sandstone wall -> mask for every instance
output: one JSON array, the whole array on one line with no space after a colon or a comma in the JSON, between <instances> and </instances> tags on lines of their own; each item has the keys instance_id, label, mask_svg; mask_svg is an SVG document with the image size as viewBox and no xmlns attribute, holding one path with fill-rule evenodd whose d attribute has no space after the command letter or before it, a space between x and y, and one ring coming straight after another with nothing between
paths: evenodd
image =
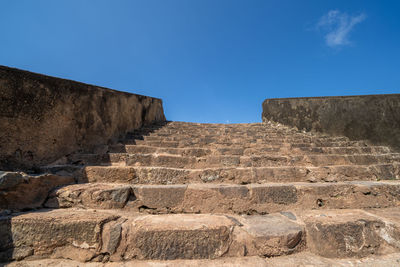
<instances>
[{"instance_id":1,"label":"sandstone wall","mask_svg":"<svg viewBox=\"0 0 400 267\"><path fill-rule=\"evenodd\" d=\"M267 99L262 103L263 109L262 117L263 121L270 120L291 126L294 126L301 130L322 132L333 135L343 135L348 137L353 140L368 140L374 144L388 145L397 150L400 150L400 94L394 94L390 95L375 95L353 96L323 97L290 98L282 99Z\"/></svg>"},{"instance_id":2,"label":"sandstone wall","mask_svg":"<svg viewBox=\"0 0 400 267\"><path fill-rule=\"evenodd\" d=\"M91 150L97 145L105 144L126 132L157 121L165 121L162 103L160 99L117 91L64 79L56 78L11 68L0 66L0 170L27 169L54 161L63 156L77 150Z\"/></svg>"}]
</instances>

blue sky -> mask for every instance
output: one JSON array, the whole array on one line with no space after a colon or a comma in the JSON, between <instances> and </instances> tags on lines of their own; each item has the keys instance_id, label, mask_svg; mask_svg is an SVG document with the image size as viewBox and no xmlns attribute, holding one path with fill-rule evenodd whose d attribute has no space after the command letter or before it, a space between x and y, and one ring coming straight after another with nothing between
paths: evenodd
<instances>
[{"instance_id":1,"label":"blue sky","mask_svg":"<svg viewBox=\"0 0 400 267\"><path fill-rule=\"evenodd\" d=\"M0 0L0 64L125 91L162 98L167 119L172 120L203 122L261 122L261 103L265 98L313 96L400 93L400 1L394 0L368 1L290 0L149 0L143 1L123 0L58 0Z\"/></svg>"}]
</instances>

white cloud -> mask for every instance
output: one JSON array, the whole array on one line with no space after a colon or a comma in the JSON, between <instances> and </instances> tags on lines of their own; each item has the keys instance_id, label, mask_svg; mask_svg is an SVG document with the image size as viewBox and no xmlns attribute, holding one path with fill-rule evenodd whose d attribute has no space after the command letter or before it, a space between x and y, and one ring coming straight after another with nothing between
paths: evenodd
<instances>
[{"instance_id":1,"label":"white cloud","mask_svg":"<svg viewBox=\"0 0 400 267\"><path fill-rule=\"evenodd\" d=\"M331 47L336 47L351 44L349 40L349 35L352 30L354 26L366 19L366 15L362 13L356 16L350 16L346 13L343 13L338 10L330 10L326 15L322 16L317 24L317 29L321 29L326 32L325 39L327 45Z\"/></svg>"}]
</instances>

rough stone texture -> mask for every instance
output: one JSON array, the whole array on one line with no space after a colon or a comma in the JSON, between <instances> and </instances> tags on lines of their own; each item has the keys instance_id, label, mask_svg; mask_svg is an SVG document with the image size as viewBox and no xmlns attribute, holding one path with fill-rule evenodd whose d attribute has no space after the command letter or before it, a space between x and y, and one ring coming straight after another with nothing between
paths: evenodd
<instances>
[{"instance_id":1,"label":"rough stone texture","mask_svg":"<svg viewBox=\"0 0 400 267\"><path fill-rule=\"evenodd\" d=\"M400 94L394 94L392 95L374 95L354 96L320 97L288 98L284 99L266 99L262 105L263 109L262 118L264 122L269 120L282 123L289 126L296 127L300 130L324 132L328 134L346 136L353 140L368 140L374 144L380 144L389 145L396 150L400 150Z\"/></svg>"},{"instance_id":2,"label":"rough stone texture","mask_svg":"<svg viewBox=\"0 0 400 267\"><path fill-rule=\"evenodd\" d=\"M49 194L44 206L58 210L19 214L8 210L1 211L0 228L0 253L5 260L20 259L27 262L39 258L73 259L82 262L89 262L101 266L101 262L115 262L116 266L126 264L169 266L162 260L168 260L170 265L228 265L234 262L222 259L233 257L244 265L261 266L270 262L280 267L277 257L311 251L310 259L298 257L299 264L316 263L329 264L339 257L341 262L368 262L360 258L371 257L371 263L393 263L393 258L384 259L379 256L400 252L400 153L394 153L387 147L370 145L365 142L301 131L276 123L234 124L227 125L169 122L163 125L149 125L129 133L116 144L100 147L91 152L80 152L64 157L62 165L50 165L42 168L59 175L73 173L79 183L56 188ZM24 181L18 173L0 181L0 188L7 189ZM288 256L282 259L282 265L296 261ZM60 260L52 263L68 264L72 262ZM182 259L204 259L200 261L182 261ZM261 257L257 262L251 255Z\"/></svg>"},{"instance_id":3,"label":"rough stone texture","mask_svg":"<svg viewBox=\"0 0 400 267\"><path fill-rule=\"evenodd\" d=\"M321 211L306 212L302 216L306 224L307 236L307 244L311 252L313 252L324 257L333 258L356 257L364 257L373 254L386 254L389 252L397 252L400 247L398 240L400 236L398 220L397 223L390 223L381 217L375 216L364 211L351 210L335 210L320 212Z\"/></svg>"},{"instance_id":4,"label":"rough stone texture","mask_svg":"<svg viewBox=\"0 0 400 267\"><path fill-rule=\"evenodd\" d=\"M130 226L131 230L127 242L127 247L124 258L129 259L135 258L140 259L160 259L164 260L183 259L214 258L224 255L229 248L231 241L231 232L233 229L234 223L224 216L211 215L182 215L163 215L143 216L133 221Z\"/></svg>"},{"instance_id":5,"label":"rough stone texture","mask_svg":"<svg viewBox=\"0 0 400 267\"><path fill-rule=\"evenodd\" d=\"M304 248L305 232L302 226L295 222L295 220L291 220L281 214L262 215L257 215L249 216L235 217L242 227L235 228L234 235L234 239L229 252L236 256L256 256L254 255L271 257L272 256L278 256L300 251Z\"/></svg>"},{"instance_id":6,"label":"rough stone texture","mask_svg":"<svg viewBox=\"0 0 400 267\"><path fill-rule=\"evenodd\" d=\"M396 181L373 182L360 181L356 182L320 183L292 183L291 187L283 184L260 184L238 185L216 184L166 185L134 185L103 183L80 184L67 186L54 190L45 204L47 208L68 208L73 207L86 208L123 209L135 212L140 212L153 214L176 213L217 213L240 214L264 214L289 210L320 209L373 208L379 208L396 207L400 205L400 183Z\"/></svg>"},{"instance_id":7,"label":"rough stone texture","mask_svg":"<svg viewBox=\"0 0 400 267\"><path fill-rule=\"evenodd\" d=\"M165 120L162 104L160 99L116 91L104 88L67 80L46 76L16 69L0 66L0 132L0 170L27 169L54 161L74 151L81 150L90 150L124 134L128 131L138 128L146 124Z\"/></svg>"},{"instance_id":8,"label":"rough stone texture","mask_svg":"<svg viewBox=\"0 0 400 267\"><path fill-rule=\"evenodd\" d=\"M109 214L79 211L56 210L52 211L45 210L45 211L32 213L16 214L9 216L0 217L0 257L0 262L14 259L19 260L29 256L35 257L44 256L50 256L68 258L81 261L87 261L93 258L101 247L101 240L102 226L109 221L117 219L119 217Z\"/></svg>"},{"instance_id":9,"label":"rough stone texture","mask_svg":"<svg viewBox=\"0 0 400 267\"><path fill-rule=\"evenodd\" d=\"M131 187L126 185L110 184L106 185L100 184L92 185L94 184L76 184L74 185L68 186L56 189L50 193L48 199L45 204L45 207L52 208L65 208L76 207L95 208L110 209L123 208L128 200L135 200Z\"/></svg>"},{"instance_id":10,"label":"rough stone texture","mask_svg":"<svg viewBox=\"0 0 400 267\"><path fill-rule=\"evenodd\" d=\"M0 211L5 209L10 210L22 210L42 207L48 195L48 192L55 187L60 186L67 185L75 183L74 177L68 176L62 176L50 174L45 174L34 176L26 174L22 172L0 172Z\"/></svg>"},{"instance_id":11,"label":"rough stone texture","mask_svg":"<svg viewBox=\"0 0 400 267\"><path fill-rule=\"evenodd\" d=\"M233 216L206 214L182 214L148 215L129 214L122 211L61 209L57 210L42 210L42 212L24 213L17 213L0 217L0 262L15 260L45 258L60 258L77 260L82 262L93 261L124 261L136 259L147 260L204 259L211 259L223 257L248 256L277 256L300 251L304 248L304 227L297 222L293 214L294 219L290 219L286 216L279 214L274 214L262 216Z\"/></svg>"},{"instance_id":12,"label":"rough stone texture","mask_svg":"<svg viewBox=\"0 0 400 267\"><path fill-rule=\"evenodd\" d=\"M143 261L136 260L123 262L95 263L96 262L85 263L69 260L55 260L50 259L19 262L13 262L8 265L10 267L69 267L73 266L76 267L191 267L195 266L216 267L240 267L244 266L265 267L269 266L264 258L256 257L233 257L231 258L225 258L209 260L200 259L194 260L171 260L159 261L155 260Z\"/></svg>"},{"instance_id":13,"label":"rough stone texture","mask_svg":"<svg viewBox=\"0 0 400 267\"><path fill-rule=\"evenodd\" d=\"M171 185L166 187L164 186L150 185L148 186L142 186L134 187L134 193L138 203L133 204L136 206L139 206L139 211L141 207L145 208L149 208L152 210L159 210L164 211L173 210L180 205L183 201L187 187L186 185Z\"/></svg>"}]
</instances>

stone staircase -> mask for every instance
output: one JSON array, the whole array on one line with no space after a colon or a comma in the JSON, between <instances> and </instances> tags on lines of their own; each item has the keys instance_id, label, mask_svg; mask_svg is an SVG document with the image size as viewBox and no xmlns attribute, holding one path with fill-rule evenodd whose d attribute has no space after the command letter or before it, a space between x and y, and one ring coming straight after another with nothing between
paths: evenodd
<instances>
[{"instance_id":1,"label":"stone staircase","mask_svg":"<svg viewBox=\"0 0 400 267\"><path fill-rule=\"evenodd\" d=\"M84 262L98 262L94 267L107 261L106 266L140 266L250 266L339 265L400 266L400 154L384 146L372 146L362 141L351 141L344 137L333 137L303 132L271 122L246 124L208 124L169 122L164 124L148 126L131 133L117 144L97 148L95 153L79 153L71 155L44 170L59 175L73 175L77 183L52 190L40 209L1 217L0 224L4 238L0 245L9 258L23 261L10 263L10 266L78 266Z\"/></svg>"}]
</instances>

